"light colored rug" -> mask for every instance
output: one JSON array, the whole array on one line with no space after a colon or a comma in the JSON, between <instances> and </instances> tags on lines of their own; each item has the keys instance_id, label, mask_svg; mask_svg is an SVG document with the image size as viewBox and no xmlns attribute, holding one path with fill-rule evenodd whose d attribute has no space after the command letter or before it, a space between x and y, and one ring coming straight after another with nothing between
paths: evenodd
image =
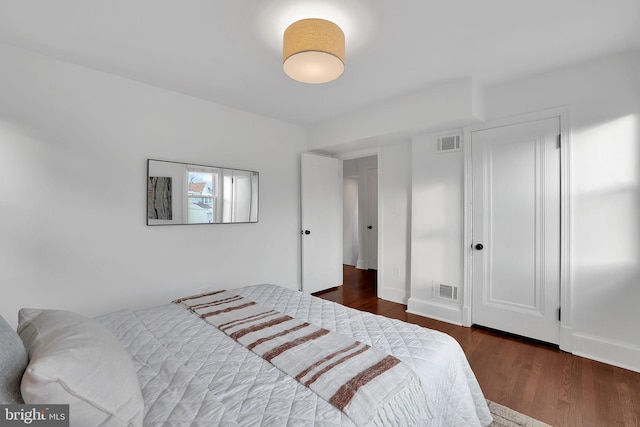
<instances>
[{"instance_id":1,"label":"light colored rug","mask_svg":"<svg viewBox=\"0 0 640 427\"><path fill-rule=\"evenodd\" d=\"M491 414L494 420L488 427L552 427L547 424L515 411L509 408L491 401L487 400Z\"/></svg>"}]
</instances>

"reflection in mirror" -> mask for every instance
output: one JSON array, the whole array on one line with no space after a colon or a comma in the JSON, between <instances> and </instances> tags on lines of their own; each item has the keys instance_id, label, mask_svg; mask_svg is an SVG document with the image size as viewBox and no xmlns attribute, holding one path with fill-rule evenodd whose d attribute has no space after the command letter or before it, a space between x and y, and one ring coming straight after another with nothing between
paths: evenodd
<instances>
[{"instance_id":1,"label":"reflection in mirror","mask_svg":"<svg viewBox=\"0 0 640 427\"><path fill-rule=\"evenodd\" d=\"M148 159L147 225L158 225L220 223L245 223L258 221L258 190L259 172Z\"/></svg>"}]
</instances>

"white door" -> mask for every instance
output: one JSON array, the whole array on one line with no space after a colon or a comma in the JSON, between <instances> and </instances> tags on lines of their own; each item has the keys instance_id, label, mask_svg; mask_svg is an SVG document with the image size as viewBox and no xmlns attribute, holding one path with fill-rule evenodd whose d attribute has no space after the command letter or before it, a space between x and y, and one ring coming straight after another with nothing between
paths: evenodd
<instances>
[{"instance_id":1,"label":"white door","mask_svg":"<svg viewBox=\"0 0 640 427\"><path fill-rule=\"evenodd\" d=\"M342 178L341 161L334 158L303 153L301 160L301 220L302 228L301 232L302 244L302 290L307 293L312 293L342 285Z\"/></svg>"},{"instance_id":2,"label":"white door","mask_svg":"<svg viewBox=\"0 0 640 427\"><path fill-rule=\"evenodd\" d=\"M473 211L472 226L472 323L556 344L559 340L560 325L558 315L560 296L560 157L559 142L560 128L559 117L471 132Z\"/></svg>"},{"instance_id":3,"label":"white door","mask_svg":"<svg viewBox=\"0 0 640 427\"><path fill-rule=\"evenodd\" d=\"M365 241L367 268L377 270L378 264L378 172L377 168L367 168L365 174L366 184L366 192L367 200L365 226Z\"/></svg>"}]
</instances>

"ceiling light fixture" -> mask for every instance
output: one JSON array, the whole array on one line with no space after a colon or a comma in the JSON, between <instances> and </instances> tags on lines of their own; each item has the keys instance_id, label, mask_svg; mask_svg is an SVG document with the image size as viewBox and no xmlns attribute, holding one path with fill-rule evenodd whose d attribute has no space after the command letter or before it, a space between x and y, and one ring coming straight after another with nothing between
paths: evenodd
<instances>
[{"instance_id":1,"label":"ceiling light fixture","mask_svg":"<svg viewBox=\"0 0 640 427\"><path fill-rule=\"evenodd\" d=\"M316 84L330 82L341 76L344 72L345 50L345 39L343 31L337 25L330 21L312 18L313 19L304 19L293 23L284 31L283 46L283 67L286 74L293 79L305 83Z\"/></svg>"}]
</instances>

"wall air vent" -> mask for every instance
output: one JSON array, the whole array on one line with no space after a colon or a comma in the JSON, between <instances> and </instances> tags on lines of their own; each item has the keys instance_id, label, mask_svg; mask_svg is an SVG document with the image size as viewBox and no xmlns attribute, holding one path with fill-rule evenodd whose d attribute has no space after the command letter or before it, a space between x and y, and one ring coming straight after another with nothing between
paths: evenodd
<instances>
[{"instance_id":1,"label":"wall air vent","mask_svg":"<svg viewBox=\"0 0 640 427\"><path fill-rule=\"evenodd\" d=\"M436 152L444 152L461 151L461 135L453 135L451 136L445 136L437 139L437 145Z\"/></svg>"},{"instance_id":2,"label":"wall air vent","mask_svg":"<svg viewBox=\"0 0 640 427\"><path fill-rule=\"evenodd\" d=\"M438 289L438 297L454 301L458 301L458 287L450 285L440 283Z\"/></svg>"}]
</instances>

